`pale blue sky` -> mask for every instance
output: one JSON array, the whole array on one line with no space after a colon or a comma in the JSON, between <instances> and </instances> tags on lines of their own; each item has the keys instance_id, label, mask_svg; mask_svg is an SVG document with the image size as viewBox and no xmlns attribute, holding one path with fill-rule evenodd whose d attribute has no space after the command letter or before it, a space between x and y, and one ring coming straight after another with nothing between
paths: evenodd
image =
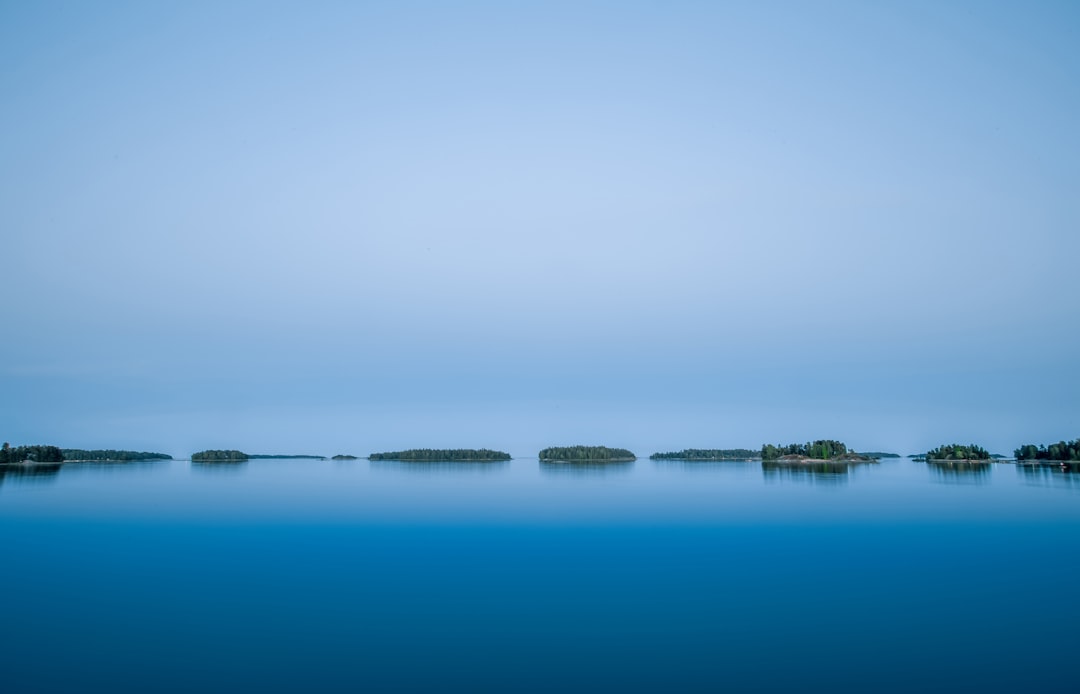
<instances>
[{"instance_id":1,"label":"pale blue sky","mask_svg":"<svg viewBox=\"0 0 1080 694\"><path fill-rule=\"evenodd\" d=\"M544 445L583 441L635 447L738 446L829 436L859 447L914 451L951 440L974 440L1006 453L1019 443L1080 436L1080 296L1072 267L1080 249L1080 11L1074 3L4 3L0 3L0 245L5 270L0 317L8 328L0 353L0 438L19 443L155 448L178 454L209 446L355 453L411 445L490 445L528 456Z\"/></svg>"}]
</instances>

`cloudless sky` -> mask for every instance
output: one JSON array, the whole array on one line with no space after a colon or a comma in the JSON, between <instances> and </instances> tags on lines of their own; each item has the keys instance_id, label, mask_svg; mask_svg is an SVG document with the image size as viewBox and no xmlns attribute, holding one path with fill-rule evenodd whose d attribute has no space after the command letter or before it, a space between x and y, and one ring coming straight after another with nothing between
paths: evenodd
<instances>
[{"instance_id":1,"label":"cloudless sky","mask_svg":"<svg viewBox=\"0 0 1080 694\"><path fill-rule=\"evenodd\" d=\"M1080 247L1080 8L1071 2L164 3L0 2L0 318L0 438L20 443L145 448L181 454L213 446L259 452L357 453L411 446L491 446L528 456L544 445L600 443L634 448L739 447L829 436L859 448L909 453L950 441L974 441L1005 454L1018 444L1080 437L1080 295L1075 268Z\"/></svg>"}]
</instances>

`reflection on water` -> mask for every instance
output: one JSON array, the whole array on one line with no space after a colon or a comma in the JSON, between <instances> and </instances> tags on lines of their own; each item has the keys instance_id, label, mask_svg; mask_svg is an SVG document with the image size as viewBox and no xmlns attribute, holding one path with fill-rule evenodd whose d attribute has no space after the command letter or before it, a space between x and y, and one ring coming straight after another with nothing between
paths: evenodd
<instances>
[{"instance_id":1,"label":"reflection on water","mask_svg":"<svg viewBox=\"0 0 1080 694\"><path fill-rule=\"evenodd\" d=\"M540 461L540 470L546 474L568 476L593 476L628 473L633 469L635 461Z\"/></svg>"},{"instance_id":2,"label":"reflection on water","mask_svg":"<svg viewBox=\"0 0 1080 694\"><path fill-rule=\"evenodd\" d=\"M75 469L82 470L91 469L100 474L120 474L149 471L151 468L168 466L173 461L167 460L119 460L113 461L85 461L65 462L64 464L70 471Z\"/></svg>"},{"instance_id":3,"label":"reflection on water","mask_svg":"<svg viewBox=\"0 0 1080 694\"><path fill-rule=\"evenodd\" d=\"M504 470L510 465L510 461L407 461L385 460L373 460L368 462L372 470L395 471L424 474L469 473L491 473Z\"/></svg>"},{"instance_id":4,"label":"reflection on water","mask_svg":"<svg viewBox=\"0 0 1080 694\"><path fill-rule=\"evenodd\" d=\"M190 461L191 470L213 474L237 474L243 471L247 466L248 460L223 460L219 461Z\"/></svg>"},{"instance_id":5,"label":"reflection on water","mask_svg":"<svg viewBox=\"0 0 1080 694\"><path fill-rule=\"evenodd\" d=\"M746 470L757 467L760 462L759 460L747 459L703 460L675 459L659 459L652 462L658 467L691 471L697 471L701 470L716 471Z\"/></svg>"},{"instance_id":6,"label":"reflection on water","mask_svg":"<svg viewBox=\"0 0 1080 694\"><path fill-rule=\"evenodd\" d=\"M936 481L948 484L987 484L990 480L992 463L975 461L927 461L926 464Z\"/></svg>"},{"instance_id":7,"label":"reflection on water","mask_svg":"<svg viewBox=\"0 0 1080 694\"><path fill-rule=\"evenodd\" d=\"M54 481L62 466L62 463L17 463L0 465L0 484L6 482L22 482L37 483Z\"/></svg>"},{"instance_id":8,"label":"reflection on water","mask_svg":"<svg viewBox=\"0 0 1080 694\"><path fill-rule=\"evenodd\" d=\"M1016 465L1018 474L1026 484L1045 487L1060 487L1080 490L1080 463L1074 462L1036 462L1032 463L1020 463Z\"/></svg>"},{"instance_id":9,"label":"reflection on water","mask_svg":"<svg viewBox=\"0 0 1080 694\"><path fill-rule=\"evenodd\" d=\"M765 480L771 482L782 480L791 480L805 482L831 484L846 484L853 469L859 466L880 464L878 460L862 461L832 462L774 461L762 461L761 465Z\"/></svg>"}]
</instances>

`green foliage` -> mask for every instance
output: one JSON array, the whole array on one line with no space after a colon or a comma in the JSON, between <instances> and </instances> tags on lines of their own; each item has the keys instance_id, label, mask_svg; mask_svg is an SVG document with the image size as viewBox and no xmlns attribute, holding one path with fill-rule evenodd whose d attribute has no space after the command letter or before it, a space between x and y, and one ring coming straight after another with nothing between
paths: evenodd
<instances>
[{"instance_id":1,"label":"green foliage","mask_svg":"<svg viewBox=\"0 0 1080 694\"><path fill-rule=\"evenodd\" d=\"M887 459L900 458L901 456L895 453L877 452L862 452L861 454L866 457L878 459Z\"/></svg>"},{"instance_id":2,"label":"green foliage","mask_svg":"<svg viewBox=\"0 0 1080 694\"><path fill-rule=\"evenodd\" d=\"M332 455L332 460L354 460L358 459L357 456L346 454L338 454L333 456Z\"/></svg>"},{"instance_id":3,"label":"green foliage","mask_svg":"<svg viewBox=\"0 0 1080 694\"><path fill-rule=\"evenodd\" d=\"M650 459L659 460L743 460L760 458L760 451L745 449L685 449L677 452L657 453L651 454Z\"/></svg>"},{"instance_id":4,"label":"green foliage","mask_svg":"<svg viewBox=\"0 0 1080 694\"><path fill-rule=\"evenodd\" d=\"M583 446L579 445L568 447L551 447L543 449L539 454L539 460L544 461L587 461L598 462L635 460L636 456L630 450L618 448L611 448L603 446Z\"/></svg>"},{"instance_id":5,"label":"green foliage","mask_svg":"<svg viewBox=\"0 0 1080 694\"><path fill-rule=\"evenodd\" d=\"M486 449L411 449L404 451L373 453L368 456L370 460L394 460L410 462L505 461L510 460L511 456L505 452Z\"/></svg>"},{"instance_id":6,"label":"green foliage","mask_svg":"<svg viewBox=\"0 0 1080 694\"><path fill-rule=\"evenodd\" d=\"M63 462L64 458L61 449L55 446L43 445L37 445L13 447L5 442L0 450L0 464L9 463L32 462Z\"/></svg>"},{"instance_id":7,"label":"green foliage","mask_svg":"<svg viewBox=\"0 0 1080 694\"><path fill-rule=\"evenodd\" d=\"M973 444L968 445L951 444L940 446L927 452L925 456L926 460L987 460L991 457L988 451L977 445Z\"/></svg>"},{"instance_id":8,"label":"green foliage","mask_svg":"<svg viewBox=\"0 0 1080 694\"><path fill-rule=\"evenodd\" d=\"M1069 442L1063 441L1054 444L1037 446L1030 444L1024 445L1014 451L1014 455L1017 460L1041 460L1067 462L1075 462L1080 461L1080 438Z\"/></svg>"},{"instance_id":9,"label":"green foliage","mask_svg":"<svg viewBox=\"0 0 1080 694\"><path fill-rule=\"evenodd\" d=\"M62 449L63 456L66 461L131 461L154 460L171 460L172 456L160 453L105 449L86 450L82 449Z\"/></svg>"},{"instance_id":10,"label":"green foliage","mask_svg":"<svg viewBox=\"0 0 1080 694\"><path fill-rule=\"evenodd\" d=\"M816 459L827 460L847 453L847 448L844 443L833 440L818 440L802 444L793 443L786 445L777 446L770 444L763 444L760 457L764 460L775 460L781 457L790 455L801 456Z\"/></svg>"},{"instance_id":11,"label":"green foliage","mask_svg":"<svg viewBox=\"0 0 1080 694\"><path fill-rule=\"evenodd\" d=\"M200 452L192 454L191 459L194 462L215 462L244 461L249 459L249 455L237 450L205 450Z\"/></svg>"}]
</instances>

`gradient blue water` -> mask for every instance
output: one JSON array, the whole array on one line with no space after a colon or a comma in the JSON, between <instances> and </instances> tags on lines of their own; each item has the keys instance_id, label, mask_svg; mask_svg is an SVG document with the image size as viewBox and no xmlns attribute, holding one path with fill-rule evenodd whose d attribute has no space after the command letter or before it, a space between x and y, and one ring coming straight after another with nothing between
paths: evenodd
<instances>
[{"instance_id":1,"label":"gradient blue water","mask_svg":"<svg viewBox=\"0 0 1080 694\"><path fill-rule=\"evenodd\" d=\"M507 464L454 465L262 460L239 465L201 466L186 462L66 466L38 475L10 468L0 481L1 566L4 583L0 687L4 692L359 691L911 691L1076 691L1075 637L1080 618L1080 478L1057 470L1025 471L1004 463L980 468L940 468L901 459L830 475L765 469L758 463L639 462L602 468L552 467L519 458Z\"/></svg>"}]
</instances>

